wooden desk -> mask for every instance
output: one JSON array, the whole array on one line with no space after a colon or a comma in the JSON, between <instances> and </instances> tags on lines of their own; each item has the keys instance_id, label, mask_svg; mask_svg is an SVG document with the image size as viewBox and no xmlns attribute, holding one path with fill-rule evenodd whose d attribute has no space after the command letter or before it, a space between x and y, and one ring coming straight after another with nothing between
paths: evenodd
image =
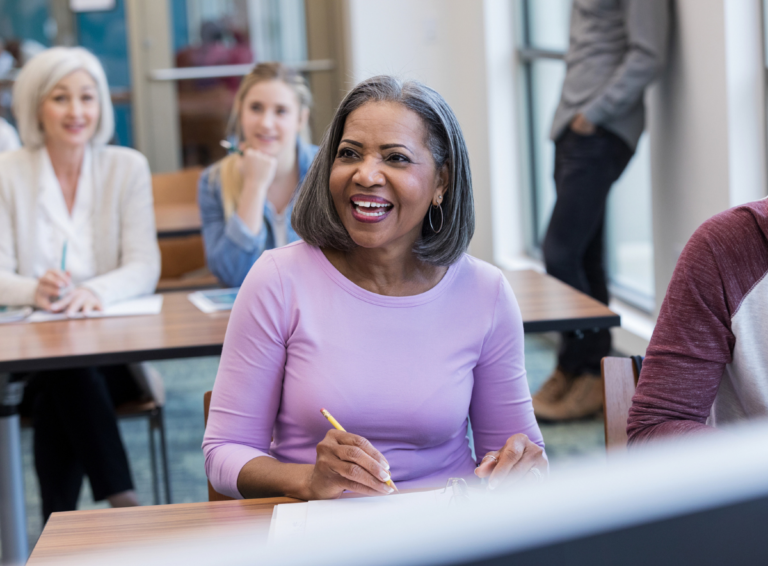
<instances>
[{"instance_id":1,"label":"wooden desk","mask_svg":"<svg viewBox=\"0 0 768 566\"><path fill-rule=\"evenodd\" d=\"M129 508L80 511L52 514L28 562L27 566L38 566L50 560L76 556L82 552L108 550L129 545L135 548L147 543L159 542L181 536L191 530L203 536L234 527L247 527L252 531L253 543L266 542L273 508L277 504L298 502L293 498L281 497L255 500L194 503Z\"/></svg>"},{"instance_id":2,"label":"wooden desk","mask_svg":"<svg viewBox=\"0 0 768 566\"><path fill-rule=\"evenodd\" d=\"M0 373L123 363L213 355L220 353L230 312L204 314L188 301L185 292L166 293L162 313L157 315L63 321L29 324L0 324ZM525 332L564 331L591 328L606 328L620 325L620 317L604 305L547 275L527 270L505 273L515 293L521 309Z\"/></svg>"},{"instance_id":3,"label":"wooden desk","mask_svg":"<svg viewBox=\"0 0 768 566\"><path fill-rule=\"evenodd\" d=\"M156 204L154 208L155 212L156 230L159 238L165 238L186 236L200 233L202 225L199 208L197 203L175 203L171 204Z\"/></svg>"},{"instance_id":4,"label":"wooden desk","mask_svg":"<svg viewBox=\"0 0 768 566\"><path fill-rule=\"evenodd\" d=\"M598 301L548 275L529 270L505 271L504 273L514 292L521 310L525 332L569 331L593 328L608 328L620 325L620 316Z\"/></svg>"},{"instance_id":5,"label":"wooden desk","mask_svg":"<svg viewBox=\"0 0 768 566\"><path fill-rule=\"evenodd\" d=\"M0 373L22 372L49 369L111 364L133 363L142 361L216 355L220 353L229 316L228 312L208 314L202 313L188 301L186 292L165 293L162 311L159 315L84 319L40 323L0 325Z\"/></svg>"}]
</instances>

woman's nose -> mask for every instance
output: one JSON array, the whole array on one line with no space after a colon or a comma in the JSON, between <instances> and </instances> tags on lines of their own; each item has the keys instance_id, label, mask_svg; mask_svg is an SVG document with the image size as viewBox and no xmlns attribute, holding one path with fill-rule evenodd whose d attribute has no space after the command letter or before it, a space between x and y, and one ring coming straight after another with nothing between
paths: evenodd
<instances>
[{"instance_id":1,"label":"woman's nose","mask_svg":"<svg viewBox=\"0 0 768 566\"><path fill-rule=\"evenodd\" d=\"M372 156L369 156L361 161L355 173L353 180L359 185L367 187L382 185L385 183L384 176L381 170L381 162Z\"/></svg>"},{"instance_id":2,"label":"woman's nose","mask_svg":"<svg viewBox=\"0 0 768 566\"><path fill-rule=\"evenodd\" d=\"M83 112L83 106L80 101L75 99L76 100L72 100L68 106L68 113L70 116L77 117L81 116Z\"/></svg>"},{"instance_id":3,"label":"woman's nose","mask_svg":"<svg viewBox=\"0 0 768 566\"><path fill-rule=\"evenodd\" d=\"M275 121L275 117L273 112L266 111L262 114L261 118L261 122L262 126L270 128L274 125Z\"/></svg>"}]
</instances>

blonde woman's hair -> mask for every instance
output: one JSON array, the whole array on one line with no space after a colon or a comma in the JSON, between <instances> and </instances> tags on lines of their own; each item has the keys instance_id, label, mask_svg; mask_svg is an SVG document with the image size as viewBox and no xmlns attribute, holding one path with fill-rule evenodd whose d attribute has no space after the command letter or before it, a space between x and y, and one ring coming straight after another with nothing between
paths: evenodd
<instances>
[{"instance_id":1,"label":"blonde woman's hair","mask_svg":"<svg viewBox=\"0 0 768 566\"><path fill-rule=\"evenodd\" d=\"M299 72L278 62L264 62L256 65L249 74L244 77L238 89L228 123L228 138L237 146L244 141L244 134L242 130L242 113L244 100L249 90L255 85L261 82L275 80L281 81L290 87L296 95L299 103L300 111L310 108L312 104L312 96L305 79ZM236 209L242 189L243 181L236 155L232 154L222 160L220 169L222 196L225 218L230 218Z\"/></svg>"},{"instance_id":2,"label":"blonde woman's hair","mask_svg":"<svg viewBox=\"0 0 768 566\"><path fill-rule=\"evenodd\" d=\"M77 70L86 70L96 83L100 108L99 124L90 143L94 145L105 145L112 139L114 132L114 114L107 80L102 66L96 57L86 49L79 47L55 47L46 50L33 57L22 68L13 86L13 111L16 118L20 137L24 146L33 149L43 146L45 142L45 135L39 120L39 109L44 99L63 78Z\"/></svg>"}]
</instances>

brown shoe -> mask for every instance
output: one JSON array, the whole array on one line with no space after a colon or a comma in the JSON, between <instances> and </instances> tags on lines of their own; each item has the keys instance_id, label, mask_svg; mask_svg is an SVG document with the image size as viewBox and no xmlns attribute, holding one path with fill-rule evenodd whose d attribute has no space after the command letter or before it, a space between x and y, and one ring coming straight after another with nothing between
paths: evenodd
<instances>
[{"instance_id":1,"label":"brown shoe","mask_svg":"<svg viewBox=\"0 0 768 566\"><path fill-rule=\"evenodd\" d=\"M562 421L589 417L599 412L603 406L603 384L601 376L590 374L582 374L576 378L565 396L559 402L540 406L539 411L535 411L536 417L541 420L554 421Z\"/></svg>"},{"instance_id":2,"label":"brown shoe","mask_svg":"<svg viewBox=\"0 0 768 566\"><path fill-rule=\"evenodd\" d=\"M537 413L537 407L542 406L548 406L558 402L563 399L573 384L574 377L557 367L553 373L541 387L533 397L533 402L534 412Z\"/></svg>"}]
</instances>

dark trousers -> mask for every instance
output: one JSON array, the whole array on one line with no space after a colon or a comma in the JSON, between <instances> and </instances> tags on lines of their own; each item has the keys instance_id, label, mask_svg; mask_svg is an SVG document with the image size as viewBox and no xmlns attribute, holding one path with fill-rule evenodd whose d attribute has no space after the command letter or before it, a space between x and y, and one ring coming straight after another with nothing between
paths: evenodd
<instances>
[{"instance_id":1,"label":"dark trousers","mask_svg":"<svg viewBox=\"0 0 768 566\"><path fill-rule=\"evenodd\" d=\"M119 433L114 410L115 405L140 397L141 393L127 366L108 366L99 368L68 369L37 372L27 377L27 385L21 407L22 415L32 417L34 429L34 454L43 507L44 522L54 512L75 510L84 475L88 475L94 498L98 501L115 494L133 489L128 461Z\"/></svg>"},{"instance_id":2,"label":"dark trousers","mask_svg":"<svg viewBox=\"0 0 768 566\"><path fill-rule=\"evenodd\" d=\"M611 185L621 176L634 152L619 136L599 127L594 135L584 136L567 129L556 141L554 176L557 198L543 246L546 269L549 274L605 304L609 300L604 263L604 232L606 201ZM601 358L609 354L611 346L610 332L606 329L598 330L586 329L582 331L563 333L558 360L559 365L564 371L576 375L587 372L599 375Z\"/></svg>"}]
</instances>

